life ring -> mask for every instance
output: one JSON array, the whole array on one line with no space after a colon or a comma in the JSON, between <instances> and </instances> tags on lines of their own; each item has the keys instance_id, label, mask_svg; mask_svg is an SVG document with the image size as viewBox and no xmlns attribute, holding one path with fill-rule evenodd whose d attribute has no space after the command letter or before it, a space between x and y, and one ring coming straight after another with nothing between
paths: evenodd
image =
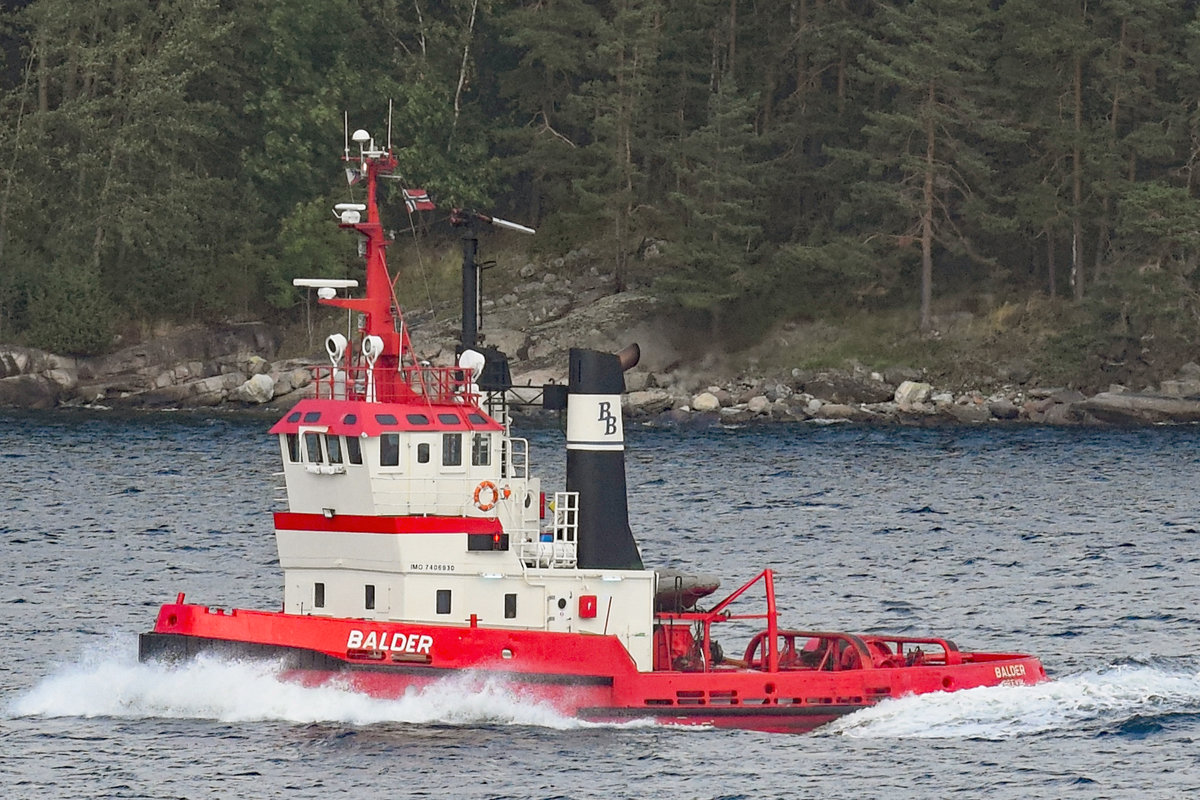
<instances>
[{"instance_id":1,"label":"life ring","mask_svg":"<svg viewBox=\"0 0 1200 800\"><path fill-rule=\"evenodd\" d=\"M511 491L507 486L500 490L492 481L483 481L475 488L473 499L475 504L478 509L485 512L492 510L500 499L506 499L511 495ZM485 492L490 492L490 500L485 493Z\"/></svg>"}]
</instances>

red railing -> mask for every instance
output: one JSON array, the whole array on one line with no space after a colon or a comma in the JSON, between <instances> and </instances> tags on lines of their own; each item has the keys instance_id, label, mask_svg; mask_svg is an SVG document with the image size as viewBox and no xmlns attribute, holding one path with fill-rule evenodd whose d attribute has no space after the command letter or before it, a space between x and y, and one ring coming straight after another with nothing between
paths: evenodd
<instances>
[{"instance_id":1,"label":"red railing","mask_svg":"<svg viewBox=\"0 0 1200 800\"><path fill-rule=\"evenodd\" d=\"M687 671L712 671L718 662L761 670L770 673L804 668L838 670L925 665L954 665L963 663L964 657L953 642L940 638L884 635L858 635L840 632L806 631L779 628L772 569L766 569L707 611L656 613L656 669L678 669L681 657ZM711 625L732 620L765 620L767 627L752 638L742 659L715 656ZM761 580L765 596L765 610L757 613L731 613L728 608ZM689 626L699 628L694 637Z\"/></svg>"},{"instance_id":2,"label":"red railing","mask_svg":"<svg viewBox=\"0 0 1200 800\"><path fill-rule=\"evenodd\" d=\"M479 397L472 389L467 370L457 367L416 366L402 368L397 371L377 367L355 366L347 368L327 366L312 367L317 399L340 399L368 402L414 402L430 404L478 404Z\"/></svg>"},{"instance_id":3,"label":"red railing","mask_svg":"<svg viewBox=\"0 0 1200 800\"><path fill-rule=\"evenodd\" d=\"M708 611L656 614L656 621L670 625L675 622L700 623L702 630L701 653L704 671L711 670L712 637L711 628L712 624L733 620L747 620L766 619L767 628L765 632L767 647L767 671L774 672L778 670L778 645L776 638L778 616L775 599L773 570L767 568ZM759 581L764 583L766 609L764 613L733 614L726 609Z\"/></svg>"}]
</instances>

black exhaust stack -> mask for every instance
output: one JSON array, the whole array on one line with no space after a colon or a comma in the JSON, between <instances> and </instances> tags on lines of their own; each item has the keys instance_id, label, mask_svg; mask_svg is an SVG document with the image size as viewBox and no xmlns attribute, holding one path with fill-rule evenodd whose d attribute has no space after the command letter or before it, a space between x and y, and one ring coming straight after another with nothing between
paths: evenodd
<instances>
[{"instance_id":1,"label":"black exhaust stack","mask_svg":"<svg viewBox=\"0 0 1200 800\"><path fill-rule=\"evenodd\" d=\"M475 350L484 356L485 364L476 382L483 392L503 392L513 387L507 355L493 346L483 346L479 328L482 317L482 269L491 264L482 264L477 261L478 251L478 235L477 226L481 216L455 209L450 216L451 225L465 228L462 238L462 320L461 343L456 349L456 360L466 349ZM491 217L483 221L491 221Z\"/></svg>"},{"instance_id":2,"label":"black exhaust stack","mask_svg":"<svg viewBox=\"0 0 1200 800\"><path fill-rule=\"evenodd\" d=\"M635 343L616 354L573 348L570 352L567 411L567 491L579 492L577 547L578 568L640 570L644 568L628 519L621 398L624 387L623 372L635 366L640 356L640 350Z\"/></svg>"}]
</instances>

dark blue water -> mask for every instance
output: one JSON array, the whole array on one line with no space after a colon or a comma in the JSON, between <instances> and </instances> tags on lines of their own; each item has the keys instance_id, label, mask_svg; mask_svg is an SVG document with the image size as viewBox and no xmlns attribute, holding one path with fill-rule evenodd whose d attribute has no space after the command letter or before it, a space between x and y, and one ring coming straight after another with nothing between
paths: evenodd
<instances>
[{"instance_id":1,"label":"dark blue water","mask_svg":"<svg viewBox=\"0 0 1200 800\"><path fill-rule=\"evenodd\" d=\"M0 416L0 749L0 784L12 797L324 797L352 792L401 797L512 798L988 797L1175 798L1200 790L1200 492L1200 427L1099 431L1018 427L921 429L799 425L735 430L631 430L628 455L633 523L647 563L717 572L729 589L771 565L787 623L800 627L943 634L967 648L1035 652L1056 680L1038 687L977 690L888 702L806 737L653 726L587 726L470 679L386 703L332 688L304 689L280 682L264 665L200 662L177 670L136 664L136 634L151 625L158 605L180 592L209 605L276 608L281 596L269 511L277 507L277 450L264 433L268 419L82 414ZM535 464L551 489L562 484L561 436L554 430L531 433Z\"/></svg>"}]
</instances>

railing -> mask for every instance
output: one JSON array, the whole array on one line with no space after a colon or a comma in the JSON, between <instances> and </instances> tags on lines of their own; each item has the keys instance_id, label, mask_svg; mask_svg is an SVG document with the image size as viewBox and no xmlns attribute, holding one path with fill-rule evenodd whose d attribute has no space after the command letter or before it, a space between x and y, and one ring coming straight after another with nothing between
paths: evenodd
<instances>
[{"instance_id":1,"label":"railing","mask_svg":"<svg viewBox=\"0 0 1200 800\"><path fill-rule=\"evenodd\" d=\"M655 621L660 625L672 626L676 623L697 624L701 630L701 635L695 643L700 671L710 671L714 665L712 633L711 628L712 624L736 620L765 620L767 628L762 635L765 640L765 670L771 672L779 671L779 648L776 640L778 614L775 599L773 572L769 567L718 603L709 611L670 613L663 612L655 615ZM734 614L727 610L732 604L759 581L763 582L766 606L763 613Z\"/></svg>"},{"instance_id":2,"label":"railing","mask_svg":"<svg viewBox=\"0 0 1200 800\"><path fill-rule=\"evenodd\" d=\"M707 611L661 612L655 614L655 670L711 671L720 664L733 668L749 668L771 673L804 669L834 671L924 666L951 666L975 659L974 654L962 654L952 641L940 638L893 635L858 635L840 632L792 630L778 628L772 569L767 569ZM711 628L714 624L736 620L766 620L766 628L752 637L741 659L727 657L714 644ZM759 580L763 581L766 607L763 613L734 614L727 609Z\"/></svg>"},{"instance_id":3,"label":"railing","mask_svg":"<svg viewBox=\"0 0 1200 800\"><path fill-rule=\"evenodd\" d=\"M778 633L778 666L781 671L803 669L831 671L918 666L942 666L959 664L964 661L955 644L947 639L924 637L859 635L837 632L780 629ZM766 669L767 634L764 630L752 638L747 648L741 665L757 669Z\"/></svg>"},{"instance_id":4,"label":"railing","mask_svg":"<svg viewBox=\"0 0 1200 800\"><path fill-rule=\"evenodd\" d=\"M394 371L383 367L353 366L348 368L328 366L312 367L317 398L375 402L422 402L430 404L475 404L479 402L478 388L469 382L469 371L458 367L412 366Z\"/></svg>"},{"instance_id":5,"label":"railing","mask_svg":"<svg viewBox=\"0 0 1200 800\"><path fill-rule=\"evenodd\" d=\"M551 530L541 533L538 541L523 541L520 547L519 554L524 564L529 567L569 569L577 565L577 545L579 492L556 492L554 496L554 524Z\"/></svg>"},{"instance_id":6,"label":"railing","mask_svg":"<svg viewBox=\"0 0 1200 800\"><path fill-rule=\"evenodd\" d=\"M504 440L504 445L507 451L505 455L505 476L514 479L527 479L529 470L528 441L522 438L508 438Z\"/></svg>"}]
</instances>

